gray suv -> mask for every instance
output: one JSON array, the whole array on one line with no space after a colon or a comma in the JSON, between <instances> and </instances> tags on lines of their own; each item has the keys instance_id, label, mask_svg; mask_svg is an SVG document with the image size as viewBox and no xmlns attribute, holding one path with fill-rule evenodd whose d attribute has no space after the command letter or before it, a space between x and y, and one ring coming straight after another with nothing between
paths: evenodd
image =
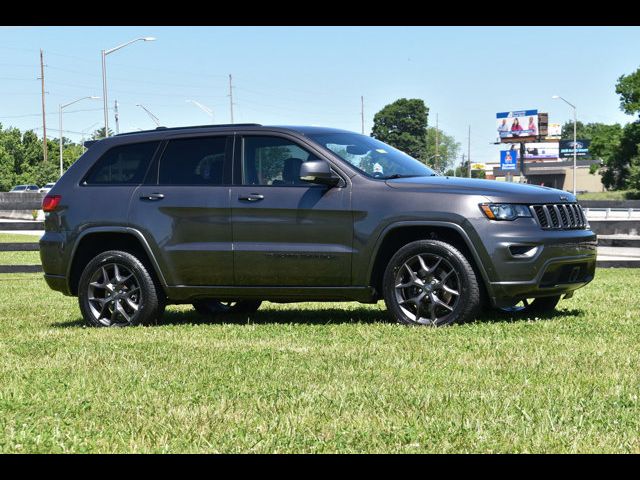
<instances>
[{"instance_id":1,"label":"gray suv","mask_svg":"<svg viewBox=\"0 0 640 480\"><path fill-rule=\"evenodd\" d=\"M189 303L206 316L223 312L255 313L264 299L275 302L332 301L385 302L391 317L404 324L437 326L472 320L482 308L523 309L539 312L553 310L561 297L567 298L594 278L597 240L575 198L566 192L544 187L440 176L417 160L371 137L332 128L238 124L180 128L166 128L114 136L94 143L55 185L43 201L46 231L39 244L46 282L52 289L77 297L85 322L95 326L122 326L157 322L167 304Z\"/></svg>"}]
</instances>

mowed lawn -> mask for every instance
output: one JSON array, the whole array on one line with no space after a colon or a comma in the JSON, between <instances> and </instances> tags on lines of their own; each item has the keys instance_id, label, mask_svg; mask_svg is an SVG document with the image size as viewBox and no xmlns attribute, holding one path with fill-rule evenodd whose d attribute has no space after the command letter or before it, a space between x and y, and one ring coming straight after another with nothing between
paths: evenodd
<instances>
[{"instance_id":1,"label":"mowed lawn","mask_svg":"<svg viewBox=\"0 0 640 480\"><path fill-rule=\"evenodd\" d=\"M75 300L48 290L40 274L0 274L0 452L640 452L640 271L628 269L598 270L595 282L560 304L558 316L539 318L487 315L477 323L437 329L403 327L387 321L383 304L368 306L351 303L265 304L253 318L202 319L189 306L169 307L163 325L122 329L84 328Z\"/></svg>"}]
</instances>

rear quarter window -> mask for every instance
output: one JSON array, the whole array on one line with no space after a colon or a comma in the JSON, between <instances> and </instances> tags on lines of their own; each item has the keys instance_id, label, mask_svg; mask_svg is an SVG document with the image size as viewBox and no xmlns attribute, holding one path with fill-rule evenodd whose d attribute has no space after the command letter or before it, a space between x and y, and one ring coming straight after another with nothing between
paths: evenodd
<instances>
[{"instance_id":1,"label":"rear quarter window","mask_svg":"<svg viewBox=\"0 0 640 480\"><path fill-rule=\"evenodd\" d=\"M85 185L137 185L141 183L148 167L157 149L159 142L155 141L117 146L110 149L99 158L86 176L82 183Z\"/></svg>"}]
</instances>

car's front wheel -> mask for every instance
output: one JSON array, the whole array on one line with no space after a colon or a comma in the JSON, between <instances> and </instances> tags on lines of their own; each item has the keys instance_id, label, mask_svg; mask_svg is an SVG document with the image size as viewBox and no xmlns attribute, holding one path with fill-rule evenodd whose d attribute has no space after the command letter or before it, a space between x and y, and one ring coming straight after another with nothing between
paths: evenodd
<instances>
[{"instance_id":1,"label":"car's front wheel","mask_svg":"<svg viewBox=\"0 0 640 480\"><path fill-rule=\"evenodd\" d=\"M98 255L87 264L81 276L78 287L79 306L86 323L91 326L102 327L120 327L156 323L164 311L161 293L144 264L132 254L122 251L107 251Z\"/></svg>"},{"instance_id":2,"label":"car's front wheel","mask_svg":"<svg viewBox=\"0 0 640 480\"><path fill-rule=\"evenodd\" d=\"M456 248L445 242L433 240L422 240L410 243L400 249L390 260L383 279L383 291L385 303L390 314L398 322L409 325L420 325L441 326L456 323L463 323L474 318L480 307L480 289L474 270L464 255Z\"/></svg>"}]
</instances>

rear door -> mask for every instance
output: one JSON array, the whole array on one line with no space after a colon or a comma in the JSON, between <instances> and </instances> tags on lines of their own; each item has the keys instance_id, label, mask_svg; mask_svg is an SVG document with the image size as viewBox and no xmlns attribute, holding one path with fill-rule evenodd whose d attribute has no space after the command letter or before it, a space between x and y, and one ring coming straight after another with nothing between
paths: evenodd
<instances>
[{"instance_id":1,"label":"rear door","mask_svg":"<svg viewBox=\"0 0 640 480\"><path fill-rule=\"evenodd\" d=\"M131 223L141 230L150 241L150 246L163 271L169 285L208 286L224 286L233 284L233 261L229 194L231 179L231 157L233 149L233 135L208 135L173 137L164 144L162 153L151 168L144 185L140 186L132 197Z\"/></svg>"},{"instance_id":2,"label":"rear door","mask_svg":"<svg viewBox=\"0 0 640 480\"><path fill-rule=\"evenodd\" d=\"M350 204L350 183L345 178L340 186L332 187L307 183L299 179L300 166L303 162L319 158L310 148L290 137L281 135L247 135L236 138L234 174L236 182L231 191L235 284L241 286L347 286L351 284L351 268L353 220Z\"/></svg>"}]
</instances>

